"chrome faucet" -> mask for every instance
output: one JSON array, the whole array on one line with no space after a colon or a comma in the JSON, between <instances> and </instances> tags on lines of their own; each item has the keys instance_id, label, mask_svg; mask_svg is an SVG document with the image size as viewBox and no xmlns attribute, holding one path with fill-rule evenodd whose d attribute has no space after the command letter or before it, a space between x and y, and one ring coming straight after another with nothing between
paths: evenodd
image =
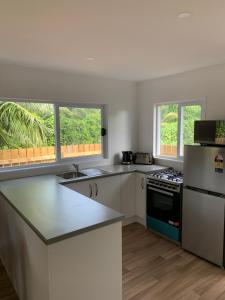
<instances>
[{"instance_id":1,"label":"chrome faucet","mask_svg":"<svg viewBox=\"0 0 225 300\"><path fill-rule=\"evenodd\" d=\"M79 164L75 164L75 162L73 165L76 171L77 174L79 171Z\"/></svg>"}]
</instances>

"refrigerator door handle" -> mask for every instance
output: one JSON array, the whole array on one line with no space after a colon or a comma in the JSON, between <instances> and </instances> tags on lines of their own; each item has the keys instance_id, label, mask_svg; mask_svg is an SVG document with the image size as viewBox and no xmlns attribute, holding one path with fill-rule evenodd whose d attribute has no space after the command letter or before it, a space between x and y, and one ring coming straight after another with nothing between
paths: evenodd
<instances>
[{"instance_id":1,"label":"refrigerator door handle","mask_svg":"<svg viewBox=\"0 0 225 300\"><path fill-rule=\"evenodd\" d=\"M184 186L184 190L185 189L201 193L201 194L205 194L217 197L224 198L225 198L225 195L220 193L215 192L202 189L194 187L188 186Z\"/></svg>"}]
</instances>

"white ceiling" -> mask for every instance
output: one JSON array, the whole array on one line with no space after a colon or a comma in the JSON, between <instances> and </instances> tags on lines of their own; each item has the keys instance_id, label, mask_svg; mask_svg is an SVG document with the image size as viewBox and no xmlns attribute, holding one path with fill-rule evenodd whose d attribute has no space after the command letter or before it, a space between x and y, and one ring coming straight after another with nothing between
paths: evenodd
<instances>
[{"instance_id":1,"label":"white ceiling","mask_svg":"<svg viewBox=\"0 0 225 300\"><path fill-rule=\"evenodd\" d=\"M0 60L9 61L20 64L97 74L103 76L122 79L139 80L158 77L194 69L201 67L225 62L225 0L0 0ZM185 19L178 19L177 14L183 11L193 12L191 18ZM95 57L96 61L87 61L86 57Z\"/></svg>"}]
</instances>

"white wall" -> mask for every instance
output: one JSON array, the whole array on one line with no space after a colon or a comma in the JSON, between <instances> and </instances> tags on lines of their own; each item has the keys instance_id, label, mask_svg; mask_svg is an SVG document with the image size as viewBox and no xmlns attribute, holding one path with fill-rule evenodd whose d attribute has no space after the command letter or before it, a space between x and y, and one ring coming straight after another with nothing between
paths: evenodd
<instances>
[{"instance_id":1,"label":"white wall","mask_svg":"<svg viewBox=\"0 0 225 300\"><path fill-rule=\"evenodd\" d=\"M152 80L148 80L136 83L120 80L107 79L88 75L62 72L54 70L46 70L35 68L25 67L9 64L0 64L0 96L27 98L27 97L48 100L61 100L82 103L100 103L108 105L109 134L109 159L99 162L98 164L108 164L114 162L118 162L118 157L122 150L129 149L143 151L153 151L153 108L155 103L166 101L206 98L206 118L211 119L225 119L225 64L204 68L198 70ZM182 164L171 164L178 168L182 168ZM164 160L160 163L167 164ZM33 170L31 174L36 174ZM26 176L27 172L22 175Z\"/></svg>"},{"instance_id":2,"label":"white wall","mask_svg":"<svg viewBox=\"0 0 225 300\"><path fill-rule=\"evenodd\" d=\"M204 97L206 98L206 119L225 119L225 64L200 69L198 70L152 80L148 80L137 83L137 103L139 111L138 132L138 151L153 151L153 109L155 103L166 101L172 101L192 99L198 99ZM182 164L175 164L175 167L182 168ZM159 161L165 164L165 161Z\"/></svg>"},{"instance_id":3,"label":"white wall","mask_svg":"<svg viewBox=\"0 0 225 300\"><path fill-rule=\"evenodd\" d=\"M88 75L62 72L54 70L47 70L2 63L0 66L0 97L26 98L28 97L36 99L51 100L57 100L78 103L85 103L106 104L108 113L108 126L109 148L109 159L99 163L101 164L108 164L118 160L118 155L121 155L121 150L136 150L136 90L135 83L123 80L119 80L107 79Z\"/></svg>"}]
</instances>

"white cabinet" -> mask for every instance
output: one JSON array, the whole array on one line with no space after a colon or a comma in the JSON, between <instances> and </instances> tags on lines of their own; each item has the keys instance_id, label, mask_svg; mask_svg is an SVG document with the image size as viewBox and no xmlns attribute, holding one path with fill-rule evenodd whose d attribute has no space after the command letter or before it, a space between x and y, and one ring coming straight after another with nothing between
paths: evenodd
<instances>
[{"instance_id":1,"label":"white cabinet","mask_svg":"<svg viewBox=\"0 0 225 300\"><path fill-rule=\"evenodd\" d=\"M93 180L94 199L95 199L99 202L115 210L120 212L121 211L120 202L120 176L109 176L111 177L106 177Z\"/></svg>"},{"instance_id":2,"label":"white cabinet","mask_svg":"<svg viewBox=\"0 0 225 300\"><path fill-rule=\"evenodd\" d=\"M109 176L102 178L98 178L91 180L87 180L79 182L72 183L66 184L67 187L72 189L78 192L99 202L115 210L120 212L120 177L119 175L117 176Z\"/></svg>"},{"instance_id":3,"label":"white cabinet","mask_svg":"<svg viewBox=\"0 0 225 300\"><path fill-rule=\"evenodd\" d=\"M127 174L121 175L121 213L124 214L125 217L128 218L135 216L135 180L136 176L135 173L131 173Z\"/></svg>"},{"instance_id":4,"label":"white cabinet","mask_svg":"<svg viewBox=\"0 0 225 300\"><path fill-rule=\"evenodd\" d=\"M93 181L91 180L86 180L88 181L84 181L72 183L66 184L65 186L80 193L81 194L91 198L94 198Z\"/></svg>"},{"instance_id":5,"label":"white cabinet","mask_svg":"<svg viewBox=\"0 0 225 300\"><path fill-rule=\"evenodd\" d=\"M146 176L145 174L137 173L136 174L136 216L140 218L142 220L140 220L145 226L146 222Z\"/></svg>"},{"instance_id":6,"label":"white cabinet","mask_svg":"<svg viewBox=\"0 0 225 300\"><path fill-rule=\"evenodd\" d=\"M136 221L146 225L146 178L145 174L139 173L130 173L126 174L103 177L101 178L93 178L90 180L86 180L78 182L65 184L67 187L72 189L109 207L124 214L125 218L130 218L134 217L138 220ZM130 222L131 218L127 221Z\"/></svg>"}]
</instances>

